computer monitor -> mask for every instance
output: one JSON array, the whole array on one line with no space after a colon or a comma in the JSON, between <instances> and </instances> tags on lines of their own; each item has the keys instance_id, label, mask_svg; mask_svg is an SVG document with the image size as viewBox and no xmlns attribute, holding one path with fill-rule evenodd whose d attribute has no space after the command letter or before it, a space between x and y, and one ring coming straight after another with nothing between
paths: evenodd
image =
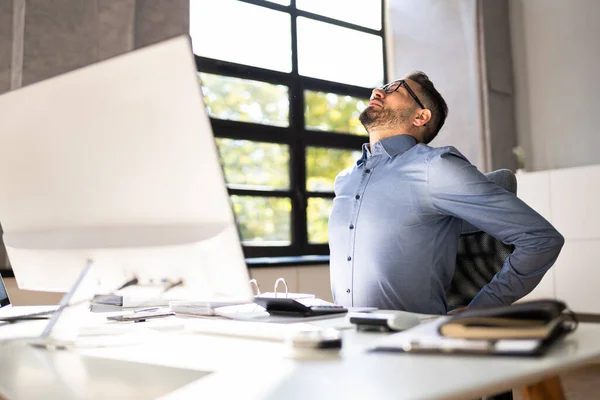
<instances>
[{"instance_id":1,"label":"computer monitor","mask_svg":"<svg viewBox=\"0 0 600 400\"><path fill-rule=\"evenodd\" d=\"M96 280L105 291L115 289L134 276L143 284L165 281L176 282L195 300L243 302L253 299L249 278L209 119L202 98L189 38L178 37L67 73L0 96L0 221L4 230L4 241L19 288L32 290L69 291L89 259L93 261Z\"/></svg>"}]
</instances>

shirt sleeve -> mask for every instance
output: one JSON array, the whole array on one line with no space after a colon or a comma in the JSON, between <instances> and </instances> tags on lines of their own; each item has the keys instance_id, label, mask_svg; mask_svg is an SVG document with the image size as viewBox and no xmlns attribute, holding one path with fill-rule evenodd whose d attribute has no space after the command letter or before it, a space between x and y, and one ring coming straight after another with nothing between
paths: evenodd
<instances>
[{"instance_id":1,"label":"shirt sleeve","mask_svg":"<svg viewBox=\"0 0 600 400\"><path fill-rule=\"evenodd\" d=\"M487 285L482 288L469 305L474 307L491 305L510 304L532 291L541 280L546 271L554 264L564 243L564 238L551 224L512 193L490 181L456 149L449 146L446 150L433 156L429 161L428 170L428 185L433 207L440 213L463 219L505 243L515 245L515 250L507 258L502 268Z\"/></svg>"}]
</instances>

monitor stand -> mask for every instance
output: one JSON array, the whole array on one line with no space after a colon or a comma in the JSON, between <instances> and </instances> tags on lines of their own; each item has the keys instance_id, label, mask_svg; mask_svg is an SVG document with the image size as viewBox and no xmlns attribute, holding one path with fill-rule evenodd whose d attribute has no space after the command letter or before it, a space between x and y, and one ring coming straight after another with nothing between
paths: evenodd
<instances>
[{"instance_id":1,"label":"monitor stand","mask_svg":"<svg viewBox=\"0 0 600 400\"><path fill-rule=\"evenodd\" d=\"M64 295L59 304L59 308L53 313L47 325L41 335L29 343L33 346L50 350L66 349L74 346L80 330L89 312L90 301L93 297L95 287L91 272L94 264L93 260L87 260L86 265L68 293Z\"/></svg>"},{"instance_id":2,"label":"monitor stand","mask_svg":"<svg viewBox=\"0 0 600 400\"><path fill-rule=\"evenodd\" d=\"M109 323L101 326L93 325L91 330L83 329L89 327L89 322L95 323L94 319L98 318L105 323L103 314L91 314L90 305L98 288L97 282L95 278L95 263L90 258L69 291L62 298L58 308L52 315L40 336L30 341L29 344L35 347L50 350L64 350L75 348L118 346L126 344L138 344L145 336L138 334L141 330L132 324ZM184 281L179 281L174 284L169 284L168 288L182 285Z\"/></svg>"}]
</instances>

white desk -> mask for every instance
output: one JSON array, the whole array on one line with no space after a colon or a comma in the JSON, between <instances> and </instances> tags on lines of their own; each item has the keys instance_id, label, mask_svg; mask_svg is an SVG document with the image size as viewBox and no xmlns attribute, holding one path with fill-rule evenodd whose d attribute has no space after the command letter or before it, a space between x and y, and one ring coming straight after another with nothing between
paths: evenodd
<instances>
[{"instance_id":1,"label":"white desk","mask_svg":"<svg viewBox=\"0 0 600 400\"><path fill-rule=\"evenodd\" d=\"M576 332L557 345L543 358L531 359L368 353L363 350L382 334L344 330L344 346L341 355L315 361L304 361L285 358L286 348L282 343L187 333L180 329L180 319L146 324L156 330L138 328L139 343L126 346L79 350L75 352L51 352L32 348L22 341L0 343L0 393L9 399L43 398L47 399L154 398L162 396L169 400L182 398L307 399L401 398L440 399L474 398L534 383L600 357L600 325L582 323ZM331 324L337 321L328 320L314 323Z\"/></svg>"}]
</instances>

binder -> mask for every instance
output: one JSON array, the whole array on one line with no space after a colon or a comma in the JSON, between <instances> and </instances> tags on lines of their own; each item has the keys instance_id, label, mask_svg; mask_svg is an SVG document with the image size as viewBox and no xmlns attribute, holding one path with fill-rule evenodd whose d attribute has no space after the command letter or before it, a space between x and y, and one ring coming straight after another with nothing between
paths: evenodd
<instances>
[{"instance_id":1,"label":"binder","mask_svg":"<svg viewBox=\"0 0 600 400\"><path fill-rule=\"evenodd\" d=\"M289 293L287 285L283 277L276 280L273 293L265 293L261 294L256 280L250 280L254 284L257 292L254 299L255 303L263 307L270 315L275 316L306 317L317 317L335 314L341 314L349 312L346 308L325 301L320 299L316 299L314 295L298 293ZM285 293L277 293L279 283L283 284L285 288Z\"/></svg>"}]
</instances>

